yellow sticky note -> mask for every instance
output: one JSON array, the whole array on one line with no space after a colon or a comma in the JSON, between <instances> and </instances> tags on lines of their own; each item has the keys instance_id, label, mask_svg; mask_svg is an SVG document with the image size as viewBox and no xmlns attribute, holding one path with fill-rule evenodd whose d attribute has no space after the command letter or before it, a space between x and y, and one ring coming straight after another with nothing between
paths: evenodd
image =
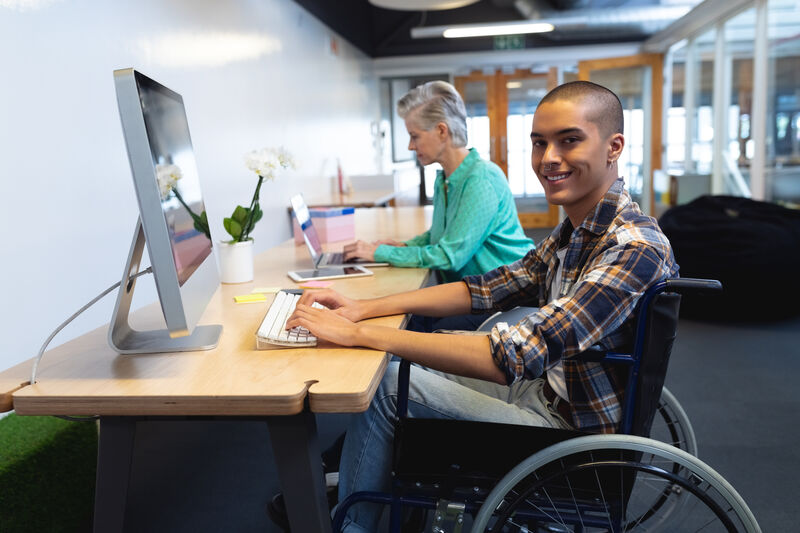
<instances>
[{"instance_id":1,"label":"yellow sticky note","mask_svg":"<svg viewBox=\"0 0 800 533\"><path fill-rule=\"evenodd\" d=\"M282 289L279 287L257 287L252 290L252 293L273 294L278 292Z\"/></svg>"},{"instance_id":2,"label":"yellow sticky note","mask_svg":"<svg viewBox=\"0 0 800 533\"><path fill-rule=\"evenodd\" d=\"M250 294L244 295L234 296L235 303L251 303L262 302L266 300L266 296L261 293Z\"/></svg>"}]
</instances>

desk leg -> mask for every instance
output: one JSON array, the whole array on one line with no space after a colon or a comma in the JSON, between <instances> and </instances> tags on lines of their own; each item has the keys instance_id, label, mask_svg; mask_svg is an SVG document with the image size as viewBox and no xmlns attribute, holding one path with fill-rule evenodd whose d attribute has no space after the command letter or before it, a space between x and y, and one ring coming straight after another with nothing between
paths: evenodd
<instances>
[{"instance_id":1,"label":"desk leg","mask_svg":"<svg viewBox=\"0 0 800 533\"><path fill-rule=\"evenodd\" d=\"M314 413L305 411L297 415L268 417L267 423L282 489L292 531L329 533L331 529L331 521L327 503L320 451Z\"/></svg>"},{"instance_id":2,"label":"desk leg","mask_svg":"<svg viewBox=\"0 0 800 533\"><path fill-rule=\"evenodd\" d=\"M123 531L136 427L136 419L132 417L101 417L100 423L94 516L94 532Z\"/></svg>"}]
</instances>

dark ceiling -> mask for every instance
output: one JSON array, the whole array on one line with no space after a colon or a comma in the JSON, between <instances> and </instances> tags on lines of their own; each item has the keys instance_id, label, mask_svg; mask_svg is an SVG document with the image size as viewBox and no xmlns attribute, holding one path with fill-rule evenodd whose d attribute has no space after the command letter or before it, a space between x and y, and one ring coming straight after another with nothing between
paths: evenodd
<instances>
[{"instance_id":1,"label":"dark ceiling","mask_svg":"<svg viewBox=\"0 0 800 533\"><path fill-rule=\"evenodd\" d=\"M477 3L462 8L440 11L397 11L375 7L366 0L293 0L298 4L372 58L406 55L482 51L495 49L495 38L488 37L452 39L436 38L411 39L410 31L413 27L458 24L518 21L526 18L516 6L514 0L481 0ZM523 36L525 48L614 43L644 41L649 35L641 31L616 32L596 27L594 31L557 31L545 34L531 34ZM574 10L595 9L609 10L658 5L658 0L538 0L532 4L550 16L560 16Z\"/></svg>"}]
</instances>

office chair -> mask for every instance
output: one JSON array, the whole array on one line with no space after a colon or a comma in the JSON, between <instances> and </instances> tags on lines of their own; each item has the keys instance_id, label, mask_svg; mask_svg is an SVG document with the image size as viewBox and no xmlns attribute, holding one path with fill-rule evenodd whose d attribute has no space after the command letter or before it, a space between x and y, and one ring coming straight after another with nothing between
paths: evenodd
<instances>
[{"instance_id":1,"label":"office chair","mask_svg":"<svg viewBox=\"0 0 800 533\"><path fill-rule=\"evenodd\" d=\"M627 365L628 373L619 432L613 435L590 435L579 431L467 421L406 418L410 363L401 361L398 388L398 414L394 443L392 494L365 492L352 494L340 504L334 519L334 531L339 531L348 507L357 502L382 503L391 506L391 532L401 532L402 508L433 509L431 531L441 533L449 521L456 533L474 516L472 532L603 531L761 531L749 509L733 488L716 472L690 453L697 450L690 424L675 398L662 388L676 331L681 290L721 290L717 280L669 279L649 288L638 303L634 343L630 355L589 350L579 355L580 359ZM649 438L656 419L665 424L669 444Z\"/></svg>"}]
</instances>

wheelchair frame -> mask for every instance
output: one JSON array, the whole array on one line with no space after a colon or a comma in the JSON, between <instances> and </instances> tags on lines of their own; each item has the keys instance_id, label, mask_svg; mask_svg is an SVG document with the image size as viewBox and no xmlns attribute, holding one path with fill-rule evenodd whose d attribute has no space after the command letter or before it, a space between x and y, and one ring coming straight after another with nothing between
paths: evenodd
<instances>
[{"instance_id":1,"label":"wheelchair frame","mask_svg":"<svg viewBox=\"0 0 800 533\"><path fill-rule=\"evenodd\" d=\"M439 526L449 514L457 526L455 531L460 531L465 512L478 512L473 525L473 531L483 531L493 515L504 502L505 493L557 454L567 456L583 449L604 450L613 449L634 459L628 467L668 479L671 484L648 512L657 513L667 497L667 491L677 487L691 494L701 491L693 486L696 479L703 480L705 490L715 490L726 506L733 509L744 531L760 532L754 517L736 491L715 471L685 451L649 438L630 435L637 432L649 434L655 410L668 407L684 433L688 451L696 452L694 433L680 405L663 386L663 375L648 387L659 393L661 405L645 405L650 413L637 413L635 401L640 387L642 356L649 340L649 330L652 326L653 305L661 293L687 290L702 291L721 290L719 281L686 278L664 280L649 288L638 303L632 354L587 351L579 355L584 360L620 363L629 366L629 376L624 395L619 433L610 435L566 436L563 441L540 450L519 464L498 481L488 495L475 486L472 494L479 499L485 496L483 502L472 501L454 502L422 496L400 494L402 486L396 477L393 493L361 492L353 494L339 504L333 525L334 531L340 531L347 509L356 502L369 502L391 505L390 529L394 533L401 531L402 506L436 508L433 532L445 531ZM407 416L410 363L402 359L398 378L397 431ZM644 454L668 460L674 466L666 470L651 465L635 463ZM569 523L576 523L576 531L583 531L587 525L579 515ZM700 493L698 498L714 509L721 505ZM596 469L608 463L593 459L583 467ZM729 531L740 531L724 516L720 519ZM673 339L676 325L679 296L675 294L674 313ZM628 505L628 496L622 496L621 509ZM690 481L677 479L685 473L691 474ZM621 532L626 526L623 516L618 523ZM672 341L663 356L668 359ZM669 428L673 439L677 438L674 428ZM579 504L575 501L576 513L580 515ZM617 531L613 523L609 523L611 531ZM666 361L664 361L662 374L666 374ZM553 503L553 509L558 513L559 507Z\"/></svg>"}]
</instances>

